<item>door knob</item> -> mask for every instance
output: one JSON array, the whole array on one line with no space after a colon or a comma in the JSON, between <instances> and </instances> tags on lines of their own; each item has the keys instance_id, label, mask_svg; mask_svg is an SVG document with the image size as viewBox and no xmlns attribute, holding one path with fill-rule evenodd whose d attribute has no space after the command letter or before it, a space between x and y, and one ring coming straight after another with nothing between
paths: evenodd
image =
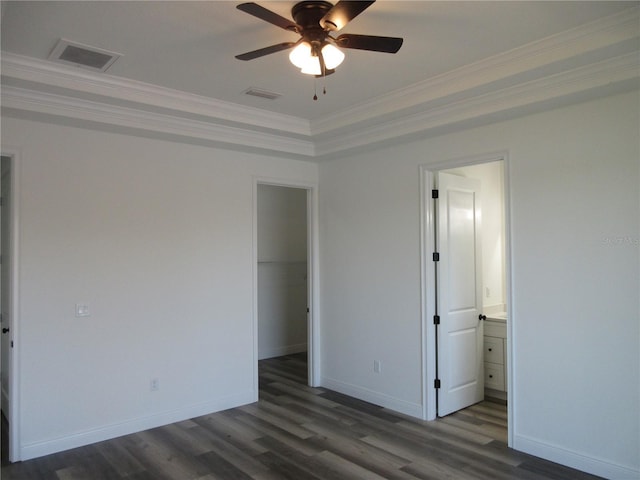
<instances>
[{"instance_id":1,"label":"door knob","mask_svg":"<svg viewBox=\"0 0 640 480\"><path fill-rule=\"evenodd\" d=\"M486 320L487 316L486 318L486 315L480 314L478 317L478 319L482 321Z\"/></svg>"},{"instance_id":2,"label":"door knob","mask_svg":"<svg viewBox=\"0 0 640 480\"><path fill-rule=\"evenodd\" d=\"M8 328L2 328L2 333L4 334L10 331L10 329Z\"/></svg>"}]
</instances>

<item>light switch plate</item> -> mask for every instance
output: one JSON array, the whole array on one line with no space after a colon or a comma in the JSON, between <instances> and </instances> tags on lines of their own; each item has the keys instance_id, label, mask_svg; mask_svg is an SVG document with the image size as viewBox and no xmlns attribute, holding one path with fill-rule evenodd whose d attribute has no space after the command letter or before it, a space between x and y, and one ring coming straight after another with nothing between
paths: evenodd
<instances>
[{"instance_id":1,"label":"light switch plate","mask_svg":"<svg viewBox=\"0 0 640 480\"><path fill-rule=\"evenodd\" d=\"M90 312L89 305L87 304L76 304L75 307L76 307L75 312L76 310L76 317L85 317L90 316Z\"/></svg>"}]
</instances>

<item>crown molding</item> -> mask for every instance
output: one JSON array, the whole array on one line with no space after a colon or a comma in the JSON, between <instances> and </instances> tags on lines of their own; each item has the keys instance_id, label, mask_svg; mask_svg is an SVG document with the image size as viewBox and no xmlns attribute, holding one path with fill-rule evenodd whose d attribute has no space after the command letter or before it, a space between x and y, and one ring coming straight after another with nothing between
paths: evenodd
<instances>
[{"instance_id":1,"label":"crown molding","mask_svg":"<svg viewBox=\"0 0 640 480\"><path fill-rule=\"evenodd\" d=\"M309 160L336 154L375 143L379 143L412 134L450 127L462 122L487 116L627 81L640 79L640 57L636 51L621 56L482 94L472 95L412 114L407 114L391 120L379 120L373 125L344 128L331 134L302 139L275 133L268 133L242 128L214 124L210 122L151 112L10 86L2 87L2 108L77 119L145 131L158 132L198 140L204 140L253 148L272 153L287 153Z\"/></svg>"},{"instance_id":2,"label":"crown molding","mask_svg":"<svg viewBox=\"0 0 640 480\"><path fill-rule=\"evenodd\" d=\"M310 126L308 120L288 115L279 114L264 110L171 89L143 82L78 69L2 51L2 76L42 84L58 87L75 91L167 109L186 114L200 115L220 121L231 122L250 126L306 136L310 136Z\"/></svg>"},{"instance_id":3,"label":"crown molding","mask_svg":"<svg viewBox=\"0 0 640 480\"><path fill-rule=\"evenodd\" d=\"M331 155L367 145L408 135L454 125L458 123L544 102L602 87L631 80L640 80L640 57L636 52L625 55L506 88L449 103L444 105L365 128L355 129L343 135L332 135L325 140L316 142L316 153L318 157Z\"/></svg>"},{"instance_id":4,"label":"crown molding","mask_svg":"<svg viewBox=\"0 0 640 480\"><path fill-rule=\"evenodd\" d=\"M292 154L312 158L315 154L314 144L309 140L303 140L280 135L254 131L243 128L218 125L203 121L144 111L126 107L109 105L50 93L38 92L17 87L7 86L2 88L1 96L3 109L11 109L83 120L103 124L181 136L190 138L237 145L275 152Z\"/></svg>"},{"instance_id":5,"label":"crown molding","mask_svg":"<svg viewBox=\"0 0 640 480\"><path fill-rule=\"evenodd\" d=\"M377 98L371 101L341 111L313 122L311 126L311 133L315 136L343 128L353 124L457 94L554 63L640 37L640 7L636 6L589 23L464 66Z\"/></svg>"}]
</instances>

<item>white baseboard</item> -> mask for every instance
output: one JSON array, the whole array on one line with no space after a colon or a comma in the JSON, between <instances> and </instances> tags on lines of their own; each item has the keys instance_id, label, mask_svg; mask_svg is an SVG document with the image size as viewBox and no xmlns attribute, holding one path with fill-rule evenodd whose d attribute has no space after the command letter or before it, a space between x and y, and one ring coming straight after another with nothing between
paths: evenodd
<instances>
[{"instance_id":1,"label":"white baseboard","mask_svg":"<svg viewBox=\"0 0 640 480\"><path fill-rule=\"evenodd\" d=\"M375 404L413 417L422 418L422 405L405 401L388 395L355 385L344 383L340 381L325 377L322 377L320 386Z\"/></svg>"},{"instance_id":2,"label":"white baseboard","mask_svg":"<svg viewBox=\"0 0 640 480\"><path fill-rule=\"evenodd\" d=\"M95 429L79 432L66 436L44 441L27 444L20 447L19 456L20 460L26 460L86 445L153 428L215 412L232 408L254 402L258 400L258 393L252 390L243 393L222 398L209 402L193 405L175 410L138 418L132 420Z\"/></svg>"},{"instance_id":3,"label":"white baseboard","mask_svg":"<svg viewBox=\"0 0 640 480\"><path fill-rule=\"evenodd\" d=\"M279 347L275 347L259 351L259 360L276 357L292 354L298 353L307 352L307 342L293 345L288 345Z\"/></svg>"},{"instance_id":4,"label":"white baseboard","mask_svg":"<svg viewBox=\"0 0 640 480\"><path fill-rule=\"evenodd\" d=\"M514 437L514 449L592 474L611 479L620 480L627 480L640 479L640 470L635 469L625 466L615 464L556 446L528 437L516 434Z\"/></svg>"}]
</instances>

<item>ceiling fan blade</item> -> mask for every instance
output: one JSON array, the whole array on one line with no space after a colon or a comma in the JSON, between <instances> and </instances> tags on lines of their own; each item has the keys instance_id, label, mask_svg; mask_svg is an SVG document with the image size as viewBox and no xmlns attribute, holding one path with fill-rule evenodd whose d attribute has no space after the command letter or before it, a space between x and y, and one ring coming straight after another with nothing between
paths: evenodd
<instances>
[{"instance_id":1,"label":"ceiling fan blade","mask_svg":"<svg viewBox=\"0 0 640 480\"><path fill-rule=\"evenodd\" d=\"M335 39L338 46L342 48L347 48L365 50L389 53L395 53L399 50L403 43L403 38L365 35L351 34L343 34Z\"/></svg>"},{"instance_id":2,"label":"ceiling fan blade","mask_svg":"<svg viewBox=\"0 0 640 480\"><path fill-rule=\"evenodd\" d=\"M326 30L333 31L337 31L341 29L349 22L375 2L375 0L365 1L341 0L331 8L320 21L320 25Z\"/></svg>"},{"instance_id":3,"label":"ceiling fan blade","mask_svg":"<svg viewBox=\"0 0 640 480\"><path fill-rule=\"evenodd\" d=\"M237 9L254 16L260 19L287 30L296 32L300 32L300 27L295 23L290 20L275 13L253 2L238 4Z\"/></svg>"},{"instance_id":4,"label":"ceiling fan blade","mask_svg":"<svg viewBox=\"0 0 640 480\"><path fill-rule=\"evenodd\" d=\"M284 50L288 49L296 45L299 42L285 42L256 50L244 53L245 54L236 55L235 58L246 61L250 60L274 53Z\"/></svg>"}]
</instances>

